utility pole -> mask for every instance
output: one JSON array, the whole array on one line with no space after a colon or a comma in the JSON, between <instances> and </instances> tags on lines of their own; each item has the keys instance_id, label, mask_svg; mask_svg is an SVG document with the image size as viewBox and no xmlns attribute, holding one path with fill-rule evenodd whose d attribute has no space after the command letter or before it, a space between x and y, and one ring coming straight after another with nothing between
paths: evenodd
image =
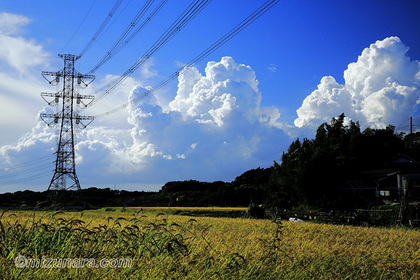
<instances>
[{"instance_id":1,"label":"utility pole","mask_svg":"<svg viewBox=\"0 0 420 280\"><path fill-rule=\"evenodd\" d=\"M412 116L410 116L410 136L413 132L413 127L412 120Z\"/></svg>"},{"instance_id":2,"label":"utility pole","mask_svg":"<svg viewBox=\"0 0 420 280\"><path fill-rule=\"evenodd\" d=\"M407 212L408 196L409 180L406 176L399 174L397 174L397 182L398 190L400 198L400 207L398 217L399 223L403 225L407 224L408 221Z\"/></svg>"},{"instance_id":3,"label":"utility pole","mask_svg":"<svg viewBox=\"0 0 420 280\"><path fill-rule=\"evenodd\" d=\"M75 110L75 104L87 106L82 100L89 99L93 102L94 96L88 95L80 95L75 89L75 79L78 85L87 87L94 79L95 75L84 75L75 70L74 66L75 62L80 56L69 54L59 54L59 56L64 62L64 68L57 72L51 72L43 71L42 76L52 85L57 85L62 77L63 83L62 91L55 93L41 93L42 98L50 105L59 105L56 114L41 113L39 117L49 126L56 126L59 131L59 140L56 155L55 170L49 186L48 190L58 191L63 190L81 190L75 167L75 153L74 149L75 141L75 127L78 126L84 128L93 121L93 116L80 116ZM82 124L82 120L91 121L86 125ZM46 119L53 119L47 122ZM55 77L49 79L46 77ZM52 98L52 101L47 100Z\"/></svg>"}]
</instances>

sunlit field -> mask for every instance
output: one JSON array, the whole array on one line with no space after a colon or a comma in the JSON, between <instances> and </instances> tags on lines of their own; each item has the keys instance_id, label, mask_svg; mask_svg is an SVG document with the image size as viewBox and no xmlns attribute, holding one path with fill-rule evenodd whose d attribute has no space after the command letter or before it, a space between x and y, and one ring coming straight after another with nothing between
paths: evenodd
<instances>
[{"instance_id":1,"label":"sunlit field","mask_svg":"<svg viewBox=\"0 0 420 280\"><path fill-rule=\"evenodd\" d=\"M3 279L420 279L420 231L400 228L388 229L287 222L275 222L264 220L180 216L171 214L150 212L145 209L121 209L82 212L12 211L1 212L0 251L0 272ZM188 209L177 209L184 212Z\"/></svg>"},{"instance_id":2,"label":"sunlit field","mask_svg":"<svg viewBox=\"0 0 420 280\"><path fill-rule=\"evenodd\" d=\"M134 211L148 211L152 212L154 211L167 212L182 211L189 212L187 211L200 212L211 212L209 211L220 212L228 211L233 212L244 212L248 209L245 207L113 207L109 209L113 209L121 211L125 210Z\"/></svg>"}]
</instances>

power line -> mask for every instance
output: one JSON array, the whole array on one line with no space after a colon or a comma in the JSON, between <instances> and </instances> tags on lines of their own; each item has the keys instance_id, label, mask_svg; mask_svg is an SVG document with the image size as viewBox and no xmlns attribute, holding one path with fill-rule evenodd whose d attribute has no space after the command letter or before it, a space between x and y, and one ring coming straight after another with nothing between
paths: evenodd
<instances>
[{"instance_id":1,"label":"power line","mask_svg":"<svg viewBox=\"0 0 420 280\"><path fill-rule=\"evenodd\" d=\"M407 125L403 125L405 126L400 126L395 128L395 130L402 130L407 129L411 126Z\"/></svg>"},{"instance_id":2,"label":"power line","mask_svg":"<svg viewBox=\"0 0 420 280\"><path fill-rule=\"evenodd\" d=\"M7 167L7 171L3 166L3 172L0 172L0 185L8 184L12 184L24 182L33 180L38 178L43 177L47 174L51 174L51 171L40 173L38 172L54 165L54 161L51 158L51 156L45 156L38 159ZM12 170L14 172L8 172Z\"/></svg>"},{"instance_id":3,"label":"power line","mask_svg":"<svg viewBox=\"0 0 420 280\"><path fill-rule=\"evenodd\" d=\"M189 23L202 9L209 4L211 0L197 0L192 2L182 14L178 18L164 33L146 52L138 61L113 83L104 87L99 91L103 91L103 93L91 103L89 104L90 106L98 102L113 90L117 87L128 77L151 57L155 53L162 47Z\"/></svg>"},{"instance_id":4,"label":"power line","mask_svg":"<svg viewBox=\"0 0 420 280\"><path fill-rule=\"evenodd\" d=\"M63 51L68 45L77 33L79 30L81 26L82 26L86 19L93 7L96 2L96 0L94 0L84 17L79 25L76 29L75 31L66 44L60 52L61 54Z\"/></svg>"},{"instance_id":5,"label":"power line","mask_svg":"<svg viewBox=\"0 0 420 280\"><path fill-rule=\"evenodd\" d=\"M128 37L131 31L134 29L138 22L149 8L154 1L155 0L148 0L145 4L118 39L115 42L111 48L106 53L102 58L102 59L88 72L92 74L99 68L123 49L126 45L130 43L133 38L145 27L162 8L166 4L168 0L162 0L160 3L133 33Z\"/></svg>"},{"instance_id":6,"label":"power line","mask_svg":"<svg viewBox=\"0 0 420 280\"><path fill-rule=\"evenodd\" d=\"M45 177L47 175L51 175L52 171L49 171L47 172L40 173L36 176L30 176L19 179L14 180L10 181L2 182L0 183L1 185L12 184L20 183L24 182L33 181L33 180Z\"/></svg>"},{"instance_id":7,"label":"power line","mask_svg":"<svg viewBox=\"0 0 420 280\"><path fill-rule=\"evenodd\" d=\"M413 127L420 127L420 125L413 122L414 119L420 120L420 116L410 116L409 123L410 124L403 125L401 124L397 126L395 126L395 130L397 131L401 131L406 132L404 131L409 131L409 133L413 133Z\"/></svg>"},{"instance_id":8,"label":"power line","mask_svg":"<svg viewBox=\"0 0 420 280\"><path fill-rule=\"evenodd\" d=\"M82 57L92 46L95 42L98 37L102 32L111 19L114 14L121 4L123 0L117 0L113 7L106 18L105 19L100 26L91 39L87 44L84 49L80 52L79 56Z\"/></svg>"},{"instance_id":9,"label":"power line","mask_svg":"<svg viewBox=\"0 0 420 280\"><path fill-rule=\"evenodd\" d=\"M108 31L114 24L124 12L129 5L132 0L128 0L123 8L119 11L118 15L114 15L113 18L113 20L108 24L106 28L96 39L97 41L104 36L104 34L108 32Z\"/></svg>"},{"instance_id":10,"label":"power line","mask_svg":"<svg viewBox=\"0 0 420 280\"><path fill-rule=\"evenodd\" d=\"M86 107L90 106L98 102L107 95L118 86L136 70L142 65L154 54L161 48L171 39L177 34L209 4L212 0L194 0L187 8L178 18L151 47L147 50L143 56L121 76L112 83L104 87L102 94L89 104Z\"/></svg>"},{"instance_id":11,"label":"power line","mask_svg":"<svg viewBox=\"0 0 420 280\"><path fill-rule=\"evenodd\" d=\"M38 171L42 170L49 166L50 167L52 167L54 163L54 161L51 161L47 164L39 165L35 167L29 169L25 169L18 171L17 171L10 173L6 172L2 172L0 175L0 181L11 178L19 177L26 174L30 174L35 172L38 173Z\"/></svg>"},{"instance_id":12,"label":"power line","mask_svg":"<svg viewBox=\"0 0 420 280\"><path fill-rule=\"evenodd\" d=\"M162 81L153 87L149 90L146 90L143 94L136 97L131 100L132 103L135 103L139 101L167 84L178 76L180 72L192 67L216 50L234 37L253 22L264 14L281 0L270 0L266 2L251 14L228 32L218 40L189 62L186 66L182 67ZM124 104L104 113L94 116L94 118L99 118L110 115L123 109L127 107L129 104L128 102Z\"/></svg>"},{"instance_id":13,"label":"power line","mask_svg":"<svg viewBox=\"0 0 420 280\"><path fill-rule=\"evenodd\" d=\"M46 161L47 159L49 160L51 159L51 155L47 155L49 156L44 156L37 159L25 162L18 164L5 167L2 167L3 171L5 169L9 170L18 169L24 166L38 164L38 163Z\"/></svg>"}]
</instances>

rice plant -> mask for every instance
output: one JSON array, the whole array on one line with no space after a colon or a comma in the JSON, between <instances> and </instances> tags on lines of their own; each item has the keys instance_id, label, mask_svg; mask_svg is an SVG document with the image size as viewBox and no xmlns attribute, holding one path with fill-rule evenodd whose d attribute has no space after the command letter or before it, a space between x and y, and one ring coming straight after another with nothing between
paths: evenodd
<instances>
[{"instance_id":1,"label":"rice plant","mask_svg":"<svg viewBox=\"0 0 420 280\"><path fill-rule=\"evenodd\" d=\"M123 212L113 211L55 212L4 211L0 213L0 272L2 279L169 279L375 279L420 279L420 232L401 228L387 229L286 222L261 220L178 216L161 212L151 213L137 210ZM39 265L52 260L59 260L57 267ZM103 259L110 260L107 267L97 266ZM23 257L27 266L17 267ZM119 260L130 260L120 266ZM39 260L31 263L27 260Z\"/></svg>"}]
</instances>

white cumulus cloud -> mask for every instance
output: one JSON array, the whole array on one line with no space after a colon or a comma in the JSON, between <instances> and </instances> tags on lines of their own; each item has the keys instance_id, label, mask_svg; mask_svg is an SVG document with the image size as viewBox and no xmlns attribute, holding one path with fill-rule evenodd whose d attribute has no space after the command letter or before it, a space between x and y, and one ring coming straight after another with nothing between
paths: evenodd
<instances>
[{"instance_id":1,"label":"white cumulus cloud","mask_svg":"<svg viewBox=\"0 0 420 280\"><path fill-rule=\"evenodd\" d=\"M25 26L31 23L31 19L21 15L12 14L4 12L0 14L0 109L0 125L4 131L9 133L2 133L0 140L0 145L10 144L12 142L16 142L20 135L30 130L36 123L34 120L37 113L46 103L40 98L40 93L48 88L48 83L44 81L40 74L39 68L47 67L49 60L49 56L42 46L34 40L22 37Z\"/></svg>"},{"instance_id":2,"label":"white cumulus cloud","mask_svg":"<svg viewBox=\"0 0 420 280\"><path fill-rule=\"evenodd\" d=\"M195 67L180 72L176 96L167 104L161 104L153 94L137 103L132 102L146 90L143 86L134 86L128 95L127 119L125 124L120 124L118 128L107 126L105 121L95 122L87 128L77 131L77 143L75 147L78 176L83 186L132 183L162 184L170 180L184 180L188 179L207 180L232 180L246 170L260 166L270 166L273 161L279 159L284 148L280 143L287 143L290 138L282 129L279 121L280 113L276 107L261 107L262 94L259 90L255 72L248 66L236 63L231 57L224 57L218 62L208 62L204 76ZM19 153L28 155L37 150L51 153L56 147L56 133L38 120L36 129L29 133L14 145L3 146L0 150L0 158L5 159Z\"/></svg>"},{"instance_id":3,"label":"white cumulus cloud","mask_svg":"<svg viewBox=\"0 0 420 280\"><path fill-rule=\"evenodd\" d=\"M20 36L23 27L30 23L30 19L24 16L13 14L2 12L4 13L0 13L0 61L6 62L8 66L11 66L21 74L25 73L31 67L45 63L45 61L49 56L40 45L33 41Z\"/></svg>"},{"instance_id":4,"label":"white cumulus cloud","mask_svg":"<svg viewBox=\"0 0 420 280\"><path fill-rule=\"evenodd\" d=\"M220 62L209 62L205 70L206 75L202 76L196 68L189 69L181 73L179 77L179 83L177 95L169 105L170 110L180 112L185 120L188 119L201 123L213 124L219 127L225 126L225 121L232 121L237 125L239 121L238 117L247 119L250 122L257 121L264 111L264 114L271 112L275 113L277 117L280 117L276 108L260 108L261 94L258 88L258 82L254 71L248 66L236 63L231 57L223 57ZM278 119L273 120L273 126Z\"/></svg>"},{"instance_id":5,"label":"white cumulus cloud","mask_svg":"<svg viewBox=\"0 0 420 280\"><path fill-rule=\"evenodd\" d=\"M344 85L338 84L332 76L323 77L317 89L310 94L303 102L301 107L297 110L298 118L294 121L297 127L315 128L321 124L342 113L353 120L358 121L363 127L382 128L390 124L394 125L406 122L420 99L420 61L412 60L407 56L408 47L404 45L398 37L390 37L381 41L377 41L368 48L364 49L356 62L350 63L344 73Z\"/></svg>"},{"instance_id":6,"label":"white cumulus cloud","mask_svg":"<svg viewBox=\"0 0 420 280\"><path fill-rule=\"evenodd\" d=\"M194 67L181 72L179 76L177 95L167 106L162 106L153 96L142 100L141 104L130 104L128 121L131 125L132 145L126 150L123 162L127 164L123 169L154 174L153 170L164 170L168 179L175 174L181 178L222 179L229 175L231 179L246 169L261 165L269 165L275 159L280 157L281 147L274 143L288 137L280 128L279 118L280 114L276 107L260 107L262 96L258 88L255 72L248 66L236 63L231 57L223 57L220 62L208 62L204 76ZM144 92L144 88L138 87L131 92L130 99ZM273 159L272 154L279 154Z\"/></svg>"},{"instance_id":7,"label":"white cumulus cloud","mask_svg":"<svg viewBox=\"0 0 420 280\"><path fill-rule=\"evenodd\" d=\"M22 27L30 23L31 19L27 18L26 16L8 13L6 12L1 12L0 15L0 33L6 35L10 35L17 34L22 32Z\"/></svg>"}]
</instances>

